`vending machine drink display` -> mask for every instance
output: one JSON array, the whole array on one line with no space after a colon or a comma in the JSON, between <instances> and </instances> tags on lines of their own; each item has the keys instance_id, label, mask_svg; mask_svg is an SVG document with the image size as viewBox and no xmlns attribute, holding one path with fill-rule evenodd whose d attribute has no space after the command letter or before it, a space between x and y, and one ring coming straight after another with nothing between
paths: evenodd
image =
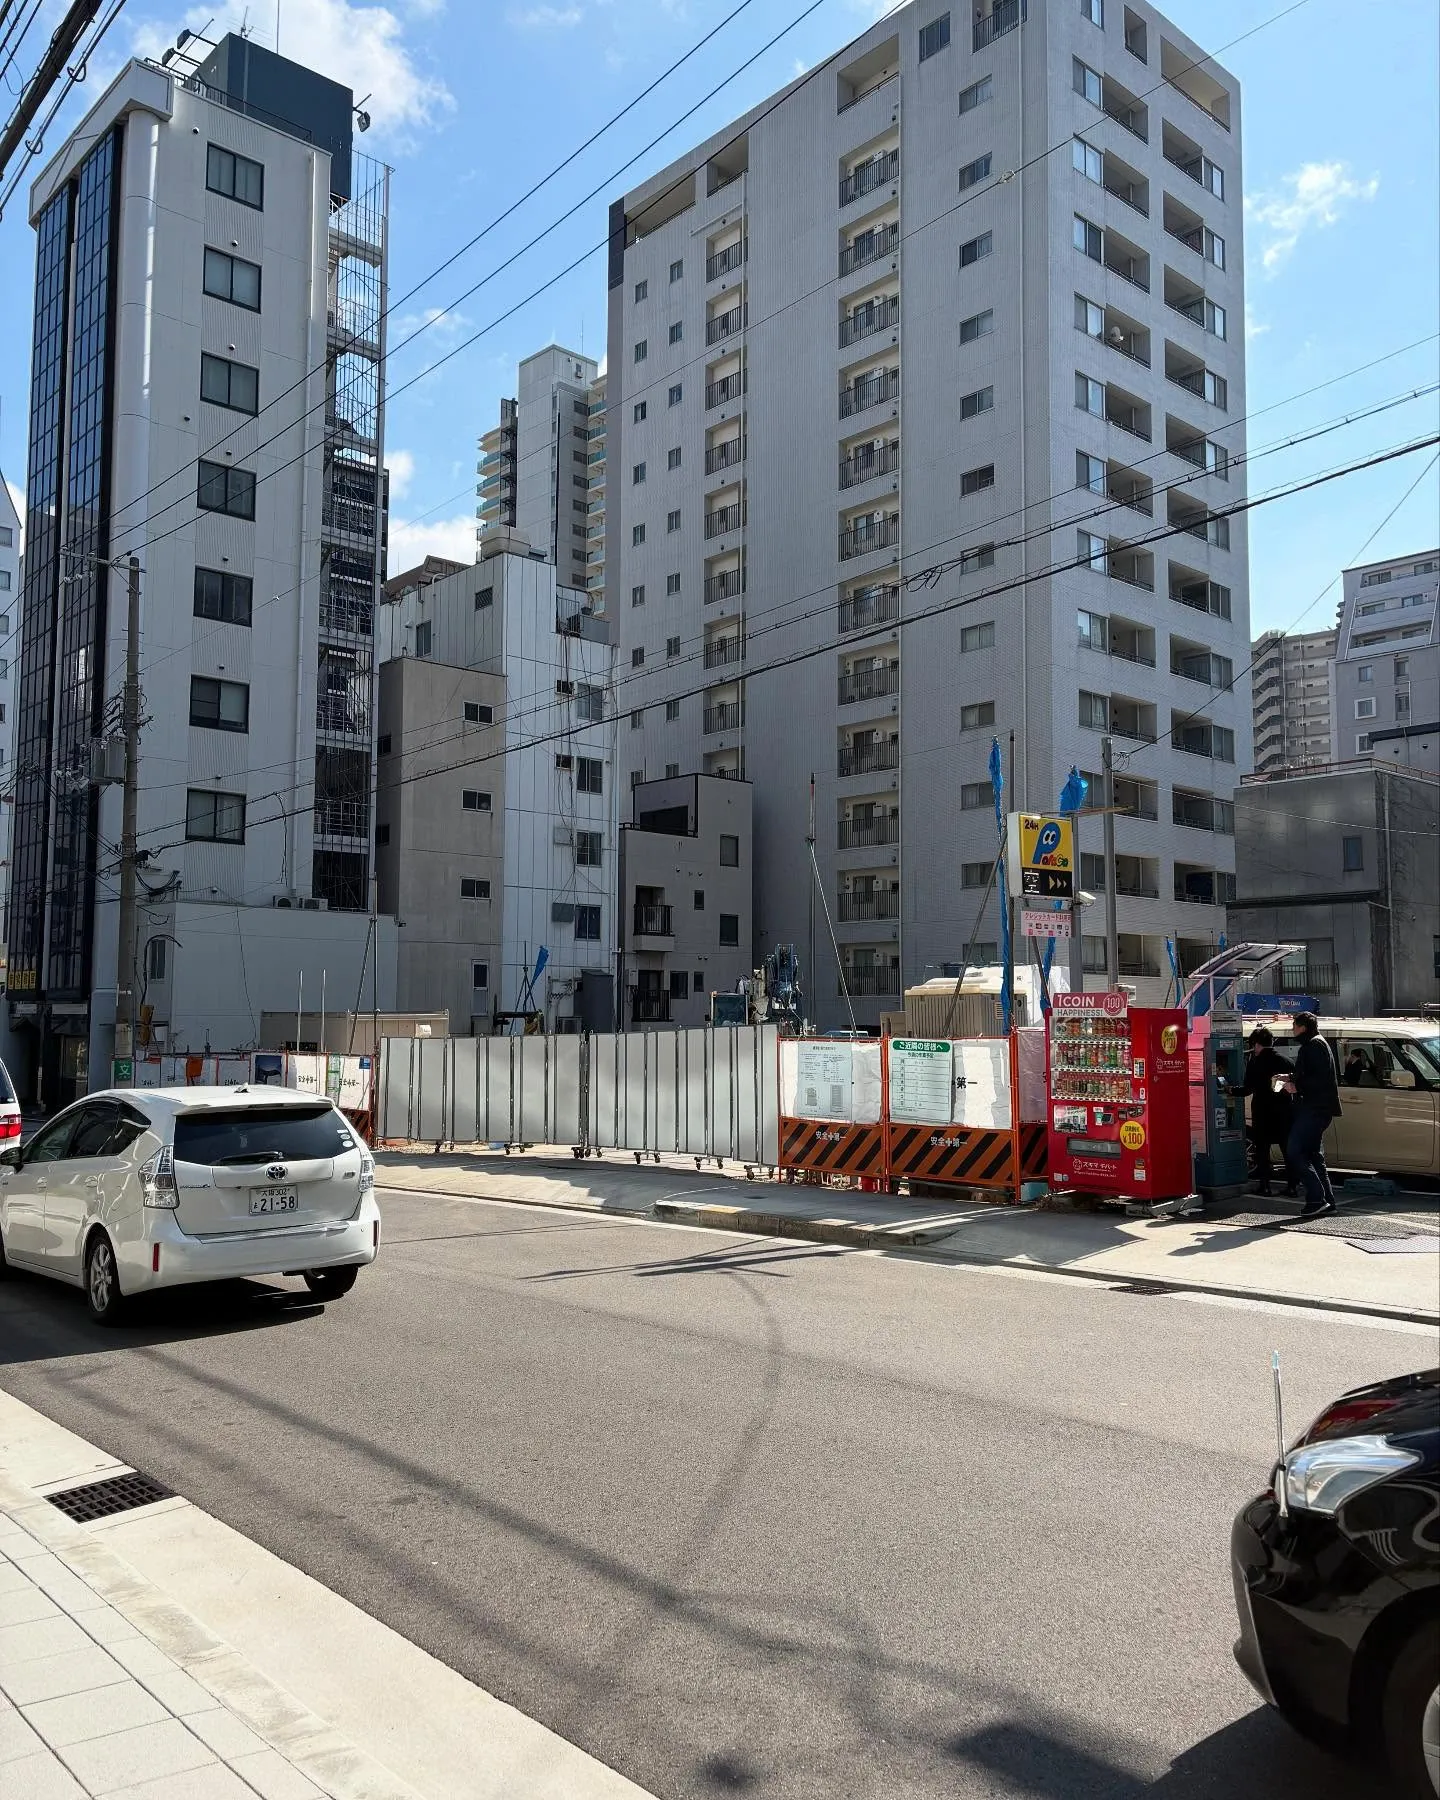
<instances>
[{"instance_id":1,"label":"vending machine drink display","mask_svg":"<svg viewBox=\"0 0 1440 1800\"><path fill-rule=\"evenodd\" d=\"M1182 1198L1193 1191L1187 1021L1184 1009L1132 1008L1125 993L1057 993L1050 1016L1047 1042L1049 1095L1049 1180L1052 1188L1149 1201Z\"/></svg>"}]
</instances>

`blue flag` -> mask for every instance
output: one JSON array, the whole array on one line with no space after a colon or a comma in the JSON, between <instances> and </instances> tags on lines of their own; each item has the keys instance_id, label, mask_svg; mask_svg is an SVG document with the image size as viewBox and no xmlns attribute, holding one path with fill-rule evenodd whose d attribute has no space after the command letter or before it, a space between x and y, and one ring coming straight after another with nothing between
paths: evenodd
<instances>
[{"instance_id":1,"label":"blue flag","mask_svg":"<svg viewBox=\"0 0 1440 1800\"><path fill-rule=\"evenodd\" d=\"M1088 791L1089 782L1073 764L1059 797L1058 810L1062 813L1074 814L1083 808ZM1042 1009L1049 1012L1049 1000L1048 983L1056 948L1056 939L1050 936L1047 940L1041 966L1042 980Z\"/></svg>"},{"instance_id":2,"label":"blue flag","mask_svg":"<svg viewBox=\"0 0 1440 1800\"><path fill-rule=\"evenodd\" d=\"M1010 1033L1013 1010L1012 955L1010 932L1008 886L1005 864L1005 819L1003 797L1003 769L999 739L995 737L992 741L988 767L991 780L997 832L1000 842L999 877L998 885L1000 916L999 938L1002 970L1002 1007L1003 1027L1006 1034Z\"/></svg>"}]
</instances>

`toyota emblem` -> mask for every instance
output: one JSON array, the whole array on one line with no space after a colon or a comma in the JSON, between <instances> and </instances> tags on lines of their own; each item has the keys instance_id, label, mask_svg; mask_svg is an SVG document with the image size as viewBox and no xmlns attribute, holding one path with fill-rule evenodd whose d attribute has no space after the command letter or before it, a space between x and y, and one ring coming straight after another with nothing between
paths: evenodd
<instances>
[{"instance_id":1,"label":"toyota emblem","mask_svg":"<svg viewBox=\"0 0 1440 1800\"><path fill-rule=\"evenodd\" d=\"M288 1173L288 1169L286 1165L279 1163L268 1165L266 1172L267 1180L276 1181L284 1179Z\"/></svg>"}]
</instances>

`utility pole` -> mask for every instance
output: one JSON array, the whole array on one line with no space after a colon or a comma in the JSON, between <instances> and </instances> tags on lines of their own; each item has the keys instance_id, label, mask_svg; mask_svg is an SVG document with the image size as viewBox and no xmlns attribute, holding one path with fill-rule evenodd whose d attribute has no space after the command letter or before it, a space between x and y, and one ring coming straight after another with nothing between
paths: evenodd
<instances>
[{"instance_id":1,"label":"utility pole","mask_svg":"<svg viewBox=\"0 0 1440 1800\"><path fill-rule=\"evenodd\" d=\"M140 568L137 555L130 556L127 567L127 621L126 666L122 705L122 723L125 751L123 787L117 968L117 1019L124 1027L123 1039L117 1030L116 1055L133 1056L136 1039L137 1015L136 971L137 953L137 828L140 698L139 679L140 597Z\"/></svg>"},{"instance_id":2,"label":"utility pole","mask_svg":"<svg viewBox=\"0 0 1440 1800\"><path fill-rule=\"evenodd\" d=\"M1083 992L1085 987L1083 948L1083 911L1080 899L1082 859L1080 848L1081 813L1077 810L1070 815L1072 824L1072 839L1074 846L1074 866L1072 872L1072 897L1069 905L1070 935L1069 952L1069 985L1072 992Z\"/></svg>"},{"instance_id":3,"label":"utility pole","mask_svg":"<svg viewBox=\"0 0 1440 1800\"><path fill-rule=\"evenodd\" d=\"M1103 833L1103 852L1106 892L1106 958L1107 976L1111 987L1119 986L1119 974L1115 834L1115 789L1112 759L1112 738L1107 734L1102 739L1102 765L1104 792Z\"/></svg>"}]
</instances>

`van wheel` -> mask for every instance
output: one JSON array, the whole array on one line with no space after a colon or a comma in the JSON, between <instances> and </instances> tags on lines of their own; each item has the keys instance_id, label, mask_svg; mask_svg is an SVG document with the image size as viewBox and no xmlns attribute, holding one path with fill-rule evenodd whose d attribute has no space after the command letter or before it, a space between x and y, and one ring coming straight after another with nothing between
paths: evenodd
<instances>
[{"instance_id":1,"label":"van wheel","mask_svg":"<svg viewBox=\"0 0 1440 1800\"><path fill-rule=\"evenodd\" d=\"M304 1279L311 1294L321 1301L336 1299L349 1292L355 1284L359 1271L358 1265L305 1272Z\"/></svg>"},{"instance_id":2,"label":"van wheel","mask_svg":"<svg viewBox=\"0 0 1440 1800\"><path fill-rule=\"evenodd\" d=\"M98 1323L108 1326L116 1324L120 1319L124 1305L114 1251L110 1241L102 1230L93 1236L87 1251L85 1265L85 1292L91 1315Z\"/></svg>"},{"instance_id":3,"label":"van wheel","mask_svg":"<svg viewBox=\"0 0 1440 1800\"><path fill-rule=\"evenodd\" d=\"M1382 1716L1385 1749L1399 1794L1410 1800L1432 1800L1440 1791L1440 1692L1436 1672L1440 1665L1440 1619L1425 1620L1402 1647L1391 1669L1384 1696Z\"/></svg>"}]
</instances>

